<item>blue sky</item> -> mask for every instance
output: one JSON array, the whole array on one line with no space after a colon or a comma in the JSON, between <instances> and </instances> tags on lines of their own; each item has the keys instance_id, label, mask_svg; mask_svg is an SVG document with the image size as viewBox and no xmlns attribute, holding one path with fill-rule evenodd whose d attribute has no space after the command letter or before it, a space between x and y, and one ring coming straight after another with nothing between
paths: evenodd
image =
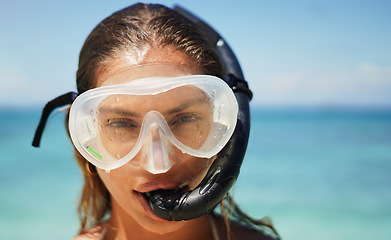
<instances>
[{"instance_id":1,"label":"blue sky","mask_svg":"<svg viewBox=\"0 0 391 240\"><path fill-rule=\"evenodd\" d=\"M215 27L226 39L234 50L255 95L252 104L260 106L300 106L333 107L359 106L370 107L391 107L391 2L366 0L324 1L279 1L275 0L263 1L244 0L238 1L196 1L186 0L179 3L192 11ZM95 25L113 12L131 4L136 1L112 1L74 0L66 1L52 0L22 1L0 0L0 105L29 107L41 105L60 94L75 89L75 73L77 68L78 54L85 39ZM170 6L180 1L160 1Z\"/></svg>"}]
</instances>

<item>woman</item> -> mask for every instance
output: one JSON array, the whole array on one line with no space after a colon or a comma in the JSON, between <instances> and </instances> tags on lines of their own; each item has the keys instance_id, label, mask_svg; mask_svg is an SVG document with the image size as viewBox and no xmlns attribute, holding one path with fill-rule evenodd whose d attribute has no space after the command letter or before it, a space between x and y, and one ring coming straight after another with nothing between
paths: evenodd
<instances>
[{"instance_id":1,"label":"woman","mask_svg":"<svg viewBox=\"0 0 391 240\"><path fill-rule=\"evenodd\" d=\"M221 125L215 123L221 112L236 116L234 104L230 102L233 95L222 80L215 77L223 78L223 68L219 58L208 40L193 23L175 11L160 5L137 4L115 13L100 23L90 34L81 50L77 75L77 88L80 95L73 104L69 116L69 132L76 149L75 153L77 161L83 172L85 182L78 210L81 222L80 233L75 239L277 239L276 235L267 223L250 219L238 209L229 197L220 203L223 217L216 214L207 214L185 221L165 221L151 206L150 195L160 190L182 193L192 190L199 185L216 159L216 155L228 141L234 129L236 118L228 117L220 119ZM209 132L218 127L220 131L212 137L218 138L214 144ZM208 90L212 85L217 87L222 82L221 90ZM236 221L229 221L231 212L236 217ZM222 92L220 97L213 96ZM217 114L216 105L220 106ZM224 110L223 105L230 106Z\"/></svg>"}]
</instances>

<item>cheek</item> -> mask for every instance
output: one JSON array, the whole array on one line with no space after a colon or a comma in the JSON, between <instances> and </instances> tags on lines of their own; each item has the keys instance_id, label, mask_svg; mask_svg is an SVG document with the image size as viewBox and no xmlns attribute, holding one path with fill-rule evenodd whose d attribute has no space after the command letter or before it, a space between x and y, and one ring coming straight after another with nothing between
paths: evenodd
<instances>
[{"instance_id":1,"label":"cheek","mask_svg":"<svg viewBox=\"0 0 391 240\"><path fill-rule=\"evenodd\" d=\"M194 189L203 179L205 176L211 165L214 161L215 157L211 158L212 159L200 158L193 157L187 156L190 158L185 159L179 164L172 169L177 175L181 175L184 179L188 179L189 180L189 184L188 184L190 189Z\"/></svg>"},{"instance_id":2,"label":"cheek","mask_svg":"<svg viewBox=\"0 0 391 240\"><path fill-rule=\"evenodd\" d=\"M192 168L198 171L197 173L196 171L197 176L195 177L195 181L197 184L198 185L202 180L204 178L210 167L214 161L215 158L214 157L210 159L198 159L198 161L194 168Z\"/></svg>"},{"instance_id":3,"label":"cheek","mask_svg":"<svg viewBox=\"0 0 391 240\"><path fill-rule=\"evenodd\" d=\"M135 184L134 179L134 178L128 176L132 176L130 172L126 174L122 172L121 168L118 169L112 170L108 174L106 171L98 169L98 173L104 184L110 193L112 197L116 199L116 201L121 202L130 200L129 196L132 192L132 189Z\"/></svg>"}]
</instances>

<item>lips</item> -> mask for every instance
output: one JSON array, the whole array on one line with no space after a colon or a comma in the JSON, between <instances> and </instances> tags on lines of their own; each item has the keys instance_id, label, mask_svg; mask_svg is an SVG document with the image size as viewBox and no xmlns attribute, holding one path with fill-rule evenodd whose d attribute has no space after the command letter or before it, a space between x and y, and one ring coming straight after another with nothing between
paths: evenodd
<instances>
[{"instance_id":1,"label":"lips","mask_svg":"<svg viewBox=\"0 0 391 240\"><path fill-rule=\"evenodd\" d=\"M140 204L144 210L147 216L156 221L164 221L164 220L156 216L153 212L150 206L149 202L146 197L145 194L135 191L134 192L138 199Z\"/></svg>"},{"instance_id":2,"label":"lips","mask_svg":"<svg viewBox=\"0 0 391 240\"><path fill-rule=\"evenodd\" d=\"M135 191L142 193L153 192L151 191L160 190L180 190L186 188L188 184L188 182L179 183L171 180L158 180L154 181L149 181L140 185L139 186L135 188Z\"/></svg>"}]
</instances>

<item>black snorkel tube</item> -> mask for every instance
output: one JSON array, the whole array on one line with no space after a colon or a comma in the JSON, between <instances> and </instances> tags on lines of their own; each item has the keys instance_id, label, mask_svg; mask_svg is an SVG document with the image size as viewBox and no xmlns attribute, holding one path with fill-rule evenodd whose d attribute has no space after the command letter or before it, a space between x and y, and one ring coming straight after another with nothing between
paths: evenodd
<instances>
[{"instance_id":1,"label":"black snorkel tube","mask_svg":"<svg viewBox=\"0 0 391 240\"><path fill-rule=\"evenodd\" d=\"M174 9L188 19L197 25L200 30L205 33L213 45L221 60L225 69L226 76L224 80L233 90L238 101L239 111L235 130L230 140L217 156L217 158L213 163L203 180L195 189L184 193L178 193L173 190L158 190L147 193L146 194L154 214L163 219L179 221L197 218L212 211L226 196L238 177L247 146L249 136L250 122L249 102L252 98L252 94L248 87L237 59L231 49L219 34L212 28L204 22L181 7L176 6Z\"/></svg>"}]
</instances>

